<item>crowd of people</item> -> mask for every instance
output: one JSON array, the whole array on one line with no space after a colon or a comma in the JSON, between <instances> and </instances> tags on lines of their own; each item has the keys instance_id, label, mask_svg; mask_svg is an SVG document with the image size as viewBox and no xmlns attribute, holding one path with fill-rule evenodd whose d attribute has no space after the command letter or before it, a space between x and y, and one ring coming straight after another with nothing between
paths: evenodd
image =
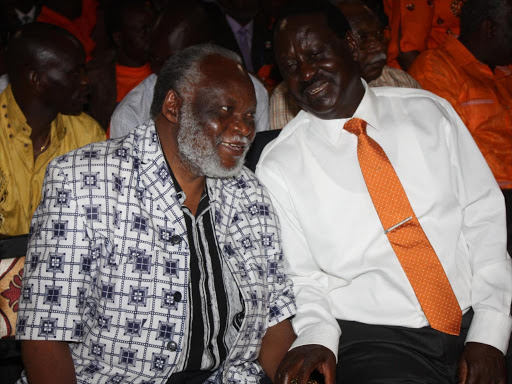
<instances>
[{"instance_id":1,"label":"crowd of people","mask_svg":"<svg viewBox=\"0 0 512 384\"><path fill-rule=\"evenodd\" d=\"M0 0L0 242L9 239L28 241L25 257L0 249L0 371L7 383L182 383L375 384L380 383L463 384L512 383L512 115L512 0Z\"/></svg>"}]
</instances>

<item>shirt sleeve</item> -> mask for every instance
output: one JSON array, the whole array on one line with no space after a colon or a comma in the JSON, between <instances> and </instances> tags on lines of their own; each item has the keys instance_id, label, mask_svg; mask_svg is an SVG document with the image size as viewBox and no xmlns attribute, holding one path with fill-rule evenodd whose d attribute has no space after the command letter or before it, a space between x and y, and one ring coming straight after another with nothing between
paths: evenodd
<instances>
[{"instance_id":1,"label":"shirt sleeve","mask_svg":"<svg viewBox=\"0 0 512 384\"><path fill-rule=\"evenodd\" d=\"M332 314L326 288L328 276L318 267L310 251L296 214L283 178L280 174L278 168L267 163L257 165L257 175L268 190L280 222L283 243L284 261L284 270L293 282L297 306L297 312L292 322L294 330L298 337L293 344L292 348L304 345L319 344L329 348L337 357L339 339L341 331L336 320Z\"/></svg>"},{"instance_id":2,"label":"shirt sleeve","mask_svg":"<svg viewBox=\"0 0 512 384\"><path fill-rule=\"evenodd\" d=\"M16 339L21 340L52 340L77 342L82 340L84 331L83 317L87 299L90 295L90 287L95 270L91 247L87 234L84 221L79 209L73 188L58 165L58 161L54 160L48 166L43 187L43 197L32 219L31 234L25 264L21 296L19 306Z\"/></svg>"},{"instance_id":3,"label":"shirt sleeve","mask_svg":"<svg viewBox=\"0 0 512 384\"><path fill-rule=\"evenodd\" d=\"M273 326L290 317L296 314L295 298L293 292L293 285L291 279L285 274L283 264L283 255L279 219L266 190L264 188L264 203L269 203L269 215L262 224L268 233L262 235L262 243L267 253L267 282L269 289L269 318L268 327Z\"/></svg>"},{"instance_id":4,"label":"shirt sleeve","mask_svg":"<svg viewBox=\"0 0 512 384\"><path fill-rule=\"evenodd\" d=\"M450 124L446 125L446 135L451 154L451 166L456 176L459 199L463 212L462 233L468 247L472 274L470 283L472 306L475 313L465 342L478 342L490 345L506 353L512 329L512 320L510 313L512 298L512 261L506 250L506 223L504 198L489 168L467 128L453 109L446 101L442 101L447 112Z\"/></svg>"}]
</instances>

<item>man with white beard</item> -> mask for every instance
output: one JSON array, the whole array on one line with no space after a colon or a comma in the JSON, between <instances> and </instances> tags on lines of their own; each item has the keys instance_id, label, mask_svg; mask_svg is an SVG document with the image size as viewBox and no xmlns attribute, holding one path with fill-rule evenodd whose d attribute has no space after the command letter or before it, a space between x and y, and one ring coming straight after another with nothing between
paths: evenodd
<instances>
[{"instance_id":1,"label":"man with white beard","mask_svg":"<svg viewBox=\"0 0 512 384\"><path fill-rule=\"evenodd\" d=\"M296 312L290 280L282 273L280 235L276 216L266 190L243 165L244 157L254 136L254 116L256 105L253 85L238 56L231 51L210 45L188 47L167 61L158 78L151 110L152 118L123 138L87 146L59 158L48 166L42 201L34 217L18 319L17 337L21 340L26 371L21 382L50 379L54 382L199 383L258 383L273 377L279 363L295 338L288 318Z\"/></svg>"}]
</instances>

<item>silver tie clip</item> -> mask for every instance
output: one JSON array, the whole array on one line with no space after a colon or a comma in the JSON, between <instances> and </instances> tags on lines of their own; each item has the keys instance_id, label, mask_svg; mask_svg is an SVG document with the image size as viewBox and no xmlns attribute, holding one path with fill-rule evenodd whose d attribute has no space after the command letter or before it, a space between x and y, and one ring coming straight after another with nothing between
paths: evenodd
<instances>
[{"instance_id":1,"label":"silver tie clip","mask_svg":"<svg viewBox=\"0 0 512 384\"><path fill-rule=\"evenodd\" d=\"M394 225L388 229L383 232L386 234L391 231L404 224L412 219L412 216L409 217Z\"/></svg>"}]
</instances>

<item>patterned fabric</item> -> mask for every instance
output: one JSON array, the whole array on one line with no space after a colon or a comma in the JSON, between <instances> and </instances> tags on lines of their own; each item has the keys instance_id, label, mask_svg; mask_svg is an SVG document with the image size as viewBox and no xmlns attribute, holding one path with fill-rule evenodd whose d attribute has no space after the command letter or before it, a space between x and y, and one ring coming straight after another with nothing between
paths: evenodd
<instances>
[{"instance_id":1,"label":"patterned fabric","mask_svg":"<svg viewBox=\"0 0 512 384\"><path fill-rule=\"evenodd\" d=\"M432 328L453 335L459 335L462 317L461 310L442 265L419 222L402 185L388 157L380 145L366 133L367 122L358 118L352 118L344 125L344 129L358 137L357 148L358 161L369 193L386 235L415 293L429 323Z\"/></svg>"},{"instance_id":2,"label":"patterned fabric","mask_svg":"<svg viewBox=\"0 0 512 384\"><path fill-rule=\"evenodd\" d=\"M231 272L220 256L221 253L214 234L215 218L212 214L212 207L206 190L201 198L195 215L184 205L185 195L170 169L181 204L186 224L189 243L190 259L189 307L192 315L191 328L187 335L188 339L183 352L186 356L178 370L197 371L216 370L225 359L239 330L238 317L243 318L243 311L238 287L232 278Z\"/></svg>"},{"instance_id":3,"label":"patterned fabric","mask_svg":"<svg viewBox=\"0 0 512 384\"><path fill-rule=\"evenodd\" d=\"M289 93L285 83L281 82L274 90L270 100L270 130L281 129L298 114L300 110ZM380 87L389 86L393 87L414 88L421 89L421 85L405 71L387 66L384 66L381 76L368 84L372 87Z\"/></svg>"},{"instance_id":4,"label":"patterned fabric","mask_svg":"<svg viewBox=\"0 0 512 384\"><path fill-rule=\"evenodd\" d=\"M41 203L34 217L25 268L16 339L74 341L70 346L78 383L162 383L173 373L180 360L189 325L188 287L189 281L189 247L184 216L152 121L133 130L126 138L92 144L58 158L49 165ZM267 192L250 171L243 169L238 177L227 179L207 179L208 193L213 206L217 242L237 284L245 306L244 321L226 360L211 377L210 382L257 383L262 371L256 360L266 329L293 315L295 307L290 281L282 272L282 252L278 222ZM177 291L181 296L181 301L175 300ZM24 374L20 382L28 382Z\"/></svg>"},{"instance_id":5,"label":"patterned fabric","mask_svg":"<svg viewBox=\"0 0 512 384\"><path fill-rule=\"evenodd\" d=\"M0 260L0 338L11 337L15 336L16 322L16 318L18 310L19 300L21 289L21 278L23 274L23 269L25 257L18 257L16 258L4 259Z\"/></svg>"},{"instance_id":6,"label":"patterned fabric","mask_svg":"<svg viewBox=\"0 0 512 384\"><path fill-rule=\"evenodd\" d=\"M40 200L43 179L47 165L53 159L81 146L105 139L105 133L95 120L85 113L75 116L58 114L56 118L51 125L51 141L49 147L34 160L32 142L30 138L32 131L24 115L15 100L10 85L0 95L0 234L11 236L28 233L32 216Z\"/></svg>"}]
</instances>

